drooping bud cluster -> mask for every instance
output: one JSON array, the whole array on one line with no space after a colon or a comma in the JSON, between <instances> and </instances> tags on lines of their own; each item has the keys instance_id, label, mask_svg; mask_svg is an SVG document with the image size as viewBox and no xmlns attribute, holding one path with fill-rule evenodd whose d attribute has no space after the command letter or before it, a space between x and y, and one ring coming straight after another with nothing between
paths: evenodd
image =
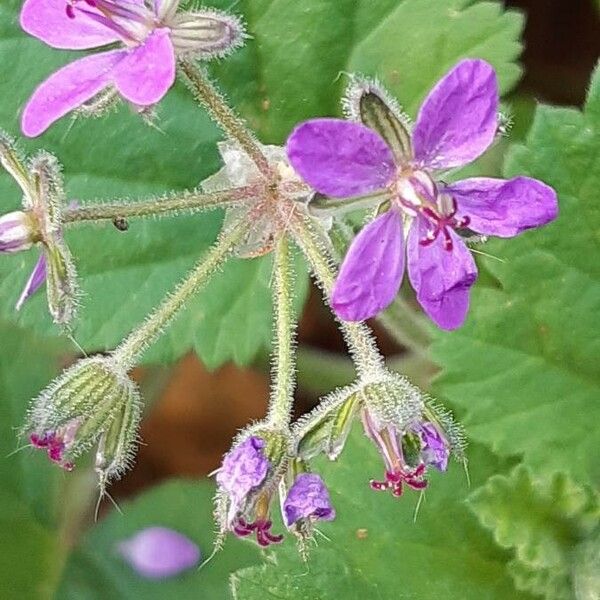
<instances>
[{"instance_id":1,"label":"drooping bud cluster","mask_svg":"<svg viewBox=\"0 0 600 600\"><path fill-rule=\"evenodd\" d=\"M34 243L42 249L39 258L16 304L17 311L46 281L49 312L56 324L68 327L76 314L78 290L75 268L72 257L63 236L62 210L64 203L60 166L54 156L42 151L27 162L23 159L10 138L0 131L0 162L13 177L23 192L22 202L23 210L10 213L0 218L0 252L16 252L29 249Z\"/></svg>"},{"instance_id":2,"label":"drooping bud cluster","mask_svg":"<svg viewBox=\"0 0 600 600\"><path fill-rule=\"evenodd\" d=\"M32 446L45 451L50 460L67 470L72 470L77 459L93 446L97 445L95 468L103 490L109 480L118 479L131 465L137 446L141 408L140 397L136 384L108 357L93 357L81 360L68 369L33 401L23 432L27 435Z\"/></svg>"}]
</instances>

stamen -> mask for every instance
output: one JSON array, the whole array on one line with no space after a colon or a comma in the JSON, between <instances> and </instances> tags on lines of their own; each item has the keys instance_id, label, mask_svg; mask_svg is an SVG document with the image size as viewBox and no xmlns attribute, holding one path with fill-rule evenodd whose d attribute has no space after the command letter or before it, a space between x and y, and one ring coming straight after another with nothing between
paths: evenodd
<instances>
[{"instance_id":1,"label":"stamen","mask_svg":"<svg viewBox=\"0 0 600 600\"><path fill-rule=\"evenodd\" d=\"M390 490L393 496L400 497L403 493L403 484L405 483L410 487L416 490L421 490L427 487L428 483L423 477L426 468L424 464L420 464L414 471L405 472L399 469L392 472L386 470L385 477L385 481L370 480L370 487L376 491L383 491Z\"/></svg>"},{"instance_id":2,"label":"stamen","mask_svg":"<svg viewBox=\"0 0 600 600\"><path fill-rule=\"evenodd\" d=\"M239 517L232 527L233 532L239 537L246 537L255 532L258 544L262 547L266 547L273 544L282 542L284 535L276 535L271 533L272 521L259 519L252 523L248 523L245 519Z\"/></svg>"}]
</instances>

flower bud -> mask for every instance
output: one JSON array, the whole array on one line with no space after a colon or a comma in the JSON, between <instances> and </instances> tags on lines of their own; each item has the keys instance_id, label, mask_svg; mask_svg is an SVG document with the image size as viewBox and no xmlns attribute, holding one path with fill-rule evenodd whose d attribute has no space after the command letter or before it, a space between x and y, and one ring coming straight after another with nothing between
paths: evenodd
<instances>
[{"instance_id":1,"label":"flower bud","mask_svg":"<svg viewBox=\"0 0 600 600\"><path fill-rule=\"evenodd\" d=\"M75 268L71 254L63 239L62 207L64 203L60 165L54 156L42 151L26 162L15 147L13 141L0 131L0 162L20 186L23 193L22 204L24 210L11 213L0 218L0 252L12 252L28 249L35 243L41 248L40 256L16 305L17 311L47 280L47 293L49 310L55 322L62 326L69 326L76 312L78 291Z\"/></svg>"},{"instance_id":2,"label":"flower bud","mask_svg":"<svg viewBox=\"0 0 600 600\"><path fill-rule=\"evenodd\" d=\"M103 488L108 479L120 476L129 465L135 450L140 416L140 396L135 383L107 357L93 357L81 360L68 369L33 401L24 431L28 436L32 446L46 451L49 458L66 470L73 469L76 459L98 442L96 468Z\"/></svg>"},{"instance_id":3,"label":"flower bud","mask_svg":"<svg viewBox=\"0 0 600 600\"><path fill-rule=\"evenodd\" d=\"M282 541L283 536L271 534L272 522L269 517L272 498L287 467L291 444L288 432L268 428L264 425L257 425L242 433L230 451L224 456L222 464L216 474L218 487L216 501L216 515L220 524L221 534L228 530L233 531L239 538L255 534L258 544L264 547Z\"/></svg>"},{"instance_id":4,"label":"flower bud","mask_svg":"<svg viewBox=\"0 0 600 600\"><path fill-rule=\"evenodd\" d=\"M20 211L14 211L0 217L0 252L9 253L17 252L29 249L37 239L36 232L35 222L32 216L26 212Z\"/></svg>"},{"instance_id":5,"label":"flower bud","mask_svg":"<svg viewBox=\"0 0 600 600\"><path fill-rule=\"evenodd\" d=\"M212 9L194 11L185 11L174 14L168 21L171 32L171 39L178 57L202 59L210 59L224 57L242 45L246 36L243 24L238 18L223 12ZM170 10L166 7L161 7L161 11ZM168 5L168 1L162 4Z\"/></svg>"}]
</instances>

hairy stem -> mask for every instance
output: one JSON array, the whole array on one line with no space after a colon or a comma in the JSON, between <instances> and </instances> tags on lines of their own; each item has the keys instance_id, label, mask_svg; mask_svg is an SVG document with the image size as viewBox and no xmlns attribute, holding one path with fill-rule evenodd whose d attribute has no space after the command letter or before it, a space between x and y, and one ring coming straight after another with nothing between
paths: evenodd
<instances>
[{"instance_id":1,"label":"hairy stem","mask_svg":"<svg viewBox=\"0 0 600 600\"><path fill-rule=\"evenodd\" d=\"M237 241L241 239L248 226L246 219L242 219L229 229L222 232L218 240L207 252L192 270L149 316L140 326L132 331L113 352L113 356L117 363L128 370L133 367L146 349L158 339L166 327L176 316L190 298L209 281L214 272L224 263Z\"/></svg>"},{"instance_id":2,"label":"hairy stem","mask_svg":"<svg viewBox=\"0 0 600 600\"><path fill-rule=\"evenodd\" d=\"M275 251L273 286L273 302L275 317L274 351L272 369L272 378L273 382L270 398L268 420L280 427L285 428L289 426L294 398L294 391L296 375L295 354L295 336L296 322L293 309L293 296L294 276L288 236L283 234L278 241Z\"/></svg>"},{"instance_id":3,"label":"hairy stem","mask_svg":"<svg viewBox=\"0 0 600 600\"><path fill-rule=\"evenodd\" d=\"M180 64L182 70L190 84L196 98L207 110L212 117L229 137L233 138L253 161L259 170L266 178L271 179L271 171L267 160L254 136L243 121L225 101L223 97L210 81L204 72L192 62L184 60Z\"/></svg>"},{"instance_id":4,"label":"hairy stem","mask_svg":"<svg viewBox=\"0 0 600 600\"><path fill-rule=\"evenodd\" d=\"M110 202L66 208L63 212L63 223L110 220L121 218L125 219L133 217L159 216L171 213L176 214L182 211L196 211L224 207L228 205L237 203L254 196L258 193L254 186L247 186L219 192L205 193L198 191L187 191L173 194L167 197L134 202Z\"/></svg>"},{"instance_id":5,"label":"hairy stem","mask_svg":"<svg viewBox=\"0 0 600 600\"><path fill-rule=\"evenodd\" d=\"M333 265L332 252L326 233L317 229L317 225L305 218L300 220L296 219L292 226L296 241L302 250L309 264L314 277L329 301L335 280L336 272ZM383 358L378 349L370 329L363 322L346 322L338 319L339 325L357 369L357 373L360 379L369 380L380 375L383 369Z\"/></svg>"}]
</instances>

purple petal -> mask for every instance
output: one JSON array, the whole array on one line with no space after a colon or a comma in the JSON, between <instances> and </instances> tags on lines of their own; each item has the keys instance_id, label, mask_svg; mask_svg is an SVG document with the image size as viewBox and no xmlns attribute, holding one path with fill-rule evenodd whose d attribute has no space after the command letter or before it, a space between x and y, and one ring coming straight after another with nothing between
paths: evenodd
<instances>
[{"instance_id":1,"label":"purple petal","mask_svg":"<svg viewBox=\"0 0 600 600\"><path fill-rule=\"evenodd\" d=\"M390 304L398 292L404 271L405 263L402 223L400 215L393 210L389 210L364 227L352 242L343 262L332 293L331 304L337 316L348 321L360 321L374 316Z\"/></svg>"},{"instance_id":2,"label":"purple petal","mask_svg":"<svg viewBox=\"0 0 600 600\"><path fill-rule=\"evenodd\" d=\"M439 235L430 245L424 246L419 243L425 238L428 230L427 223L424 218L418 217L411 227L408 238L408 269L410 281L417 294L417 299L430 318L442 329L451 330L462 325L468 312L470 288L477 278L477 269L470 252L463 242L454 231L450 231L453 246L453 250L446 250L444 246L443 235Z\"/></svg>"},{"instance_id":3,"label":"purple petal","mask_svg":"<svg viewBox=\"0 0 600 600\"><path fill-rule=\"evenodd\" d=\"M555 219L558 214L557 196L553 189L540 181L526 177L517 177L510 180L487 178L471 178L451 184L446 191L454 197L458 205L458 218L468 216L470 220L468 228L479 233L504 237L512 237L528 229L541 226Z\"/></svg>"},{"instance_id":4,"label":"purple petal","mask_svg":"<svg viewBox=\"0 0 600 600\"><path fill-rule=\"evenodd\" d=\"M20 21L21 26L26 32L53 47L63 49L85 49L97 47L117 41L119 37L113 31L90 18L84 13L78 12L75 18L68 18L66 10L67 0L26 0L21 10ZM86 4L86 10L97 13L97 10Z\"/></svg>"},{"instance_id":5,"label":"purple petal","mask_svg":"<svg viewBox=\"0 0 600 600\"><path fill-rule=\"evenodd\" d=\"M287 526L289 527L301 519L325 520L328 521L335 519L335 511L331 504L328 490L321 478L317 474L309 473L304 473L297 476L285 499L283 507L284 518Z\"/></svg>"},{"instance_id":6,"label":"purple petal","mask_svg":"<svg viewBox=\"0 0 600 600\"><path fill-rule=\"evenodd\" d=\"M112 71L119 62L123 60L126 51L118 50L87 56L71 63L60 69L53 74L37 88L25 107L22 117L22 132L29 137L36 137L45 131L52 123L93 97L110 83L112 78Z\"/></svg>"},{"instance_id":7,"label":"purple petal","mask_svg":"<svg viewBox=\"0 0 600 600\"><path fill-rule=\"evenodd\" d=\"M413 133L413 146L415 159L420 165L434 169L443 169L460 166L470 162L482 154L493 142L498 126L497 117L499 100L497 78L494 70L486 61L469 59L462 61L443 77L430 92L421 107Z\"/></svg>"},{"instance_id":8,"label":"purple petal","mask_svg":"<svg viewBox=\"0 0 600 600\"><path fill-rule=\"evenodd\" d=\"M199 547L185 536L173 530L162 527L151 527L143 530L118 545L118 551L137 573L144 577L151 579L160 579L174 576L197 565L201 557Z\"/></svg>"},{"instance_id":9,"label":"purple petal","mask_svg":"<svg viewBox=\"0 0 600 600\"><path fill-rule=\"evenodd\" d=\"M127 52L125 57L114 70L115 83L117 88L124 98L137 105L145 106L154 104L161 100L173 84L175 80L175 55L174 48L169 36L169 30L164 28L155 31L147 37L143 44Z\"/></svg>"},{"instance_id":10,"label":"purple petal","mask_svg":"<svg viewBox=\"0 0 600 600\"><path fill-rule=\"evenodd\" d=\"M44 254L42 253L39 257L33 270L19 298L15 307L18 312L21 309L25 301L28 299L42 286L46 279L46 259Z\"/></svg>"},{"instance_id":11,"label":"purple petal","mask_svg":"<svg viewBox=\"0 0 600 600\"><path fill-rule=\"evenodd\" d=\"M324 118L307 121L297 126L288 139L286 149L291 164L306 182L319 192L334 197L342 198L369 193L384 188L394 175L395 167L393 154L385 142L378 134L362 125L338 119Z\"/></svg>"},{"instance_id":12,"label":"purple petal","mask_svg":"<svg viewBox=\"0 0 600 600\"><path fill-rule=\"evenodd\" d=\"M421 438L423 444L422 455L426 464L435 466L439 471L446 471L449 457L449 449L448 444L439 431L431 422L423 422L417 430Z\"/></svg>"},{"instance_id":13,"label":"purple petal","mask_svg":"<svg viewBox=\"0 0 600 600\"><path fill-rule=\"evenodd\" d=\"M270 463L263 453L265 441L259 437L252 436L229 451L225 456L216 477L218 485L229 494L235 502L241 502L245 496L262 483L267 475Z\"/></svg>"}]
</instances>

